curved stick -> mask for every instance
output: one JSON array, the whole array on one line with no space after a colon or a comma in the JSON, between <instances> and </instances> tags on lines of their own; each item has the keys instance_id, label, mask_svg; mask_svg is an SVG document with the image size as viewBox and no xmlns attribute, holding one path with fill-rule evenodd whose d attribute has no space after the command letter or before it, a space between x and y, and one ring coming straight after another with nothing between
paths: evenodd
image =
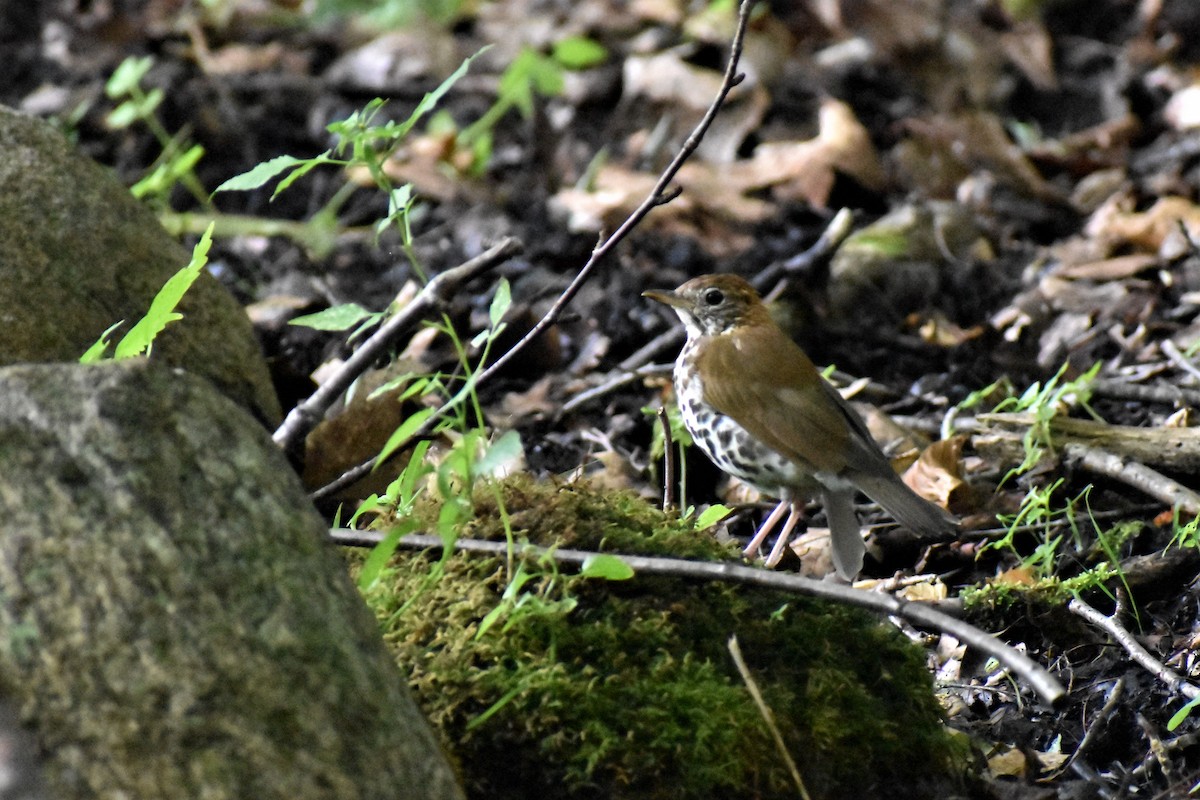
<instances>
[{"instance_id":1,"label":"curved stick","mask_svg":"<svg viewBox=\"0 0 1200 800\"><path fill-rule=\"evenodd\" d=\"M723 562L709 562L609 553L618 557L637 573L706 579L748 584L821 598L866 609L880 614L899 617L915 625L948 633L963 642L995 658L1024 680L1049 706L1058 706L1065 700L1066 691L1056 678L1029 657L990 634L964 621L950 616L924 603L903 600L887 594L858 590L847 586L764 569ZM569 549L547 548L526 544L520 546L520 552L540 556L547 555L562 563L580 563L600 553ZM336 543L352 546L375 546L383 537L375 532L335 529L329 533ZM509 543L459 538L453 545L456 550L485 553L502 556L508 553ZM439 536L409 534L400 539L401 546L418 549L443 547L444 543Z\"/></svg>"}]
</instances>

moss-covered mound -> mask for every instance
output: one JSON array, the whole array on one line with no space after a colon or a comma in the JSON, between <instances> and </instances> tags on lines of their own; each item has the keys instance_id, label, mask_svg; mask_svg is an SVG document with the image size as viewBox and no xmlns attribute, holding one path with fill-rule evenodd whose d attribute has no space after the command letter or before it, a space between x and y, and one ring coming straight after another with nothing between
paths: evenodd
<instances>
[{"instance_id":1,"label":"moss-covered mound","mask_svg":"<svg viewBox=\"0 0 1200 800\"><path fill-rule=\"evenodd\" d=\"M952 758L920 652L894 630L855 610L750 587L647 576L621 582L579 578L574 568L519 558L510 571L504 559L458 553L436 579L438 554L399 554L369 596L421 705L457 759L470 795L477 798L748 798L797 797L795 785L728 652L728 639L734 634L813 797L943 797ZM477 520L464 536L504 539L495 497L501 495L517 537L545 545L715 560L733 557L730 549L655 510L636 496L515 480L476 493ZM508 610L478 636L481 621L502 602L509 587ZM515 590L510 574L533 576Z\"/></svg>"}]
</instances>

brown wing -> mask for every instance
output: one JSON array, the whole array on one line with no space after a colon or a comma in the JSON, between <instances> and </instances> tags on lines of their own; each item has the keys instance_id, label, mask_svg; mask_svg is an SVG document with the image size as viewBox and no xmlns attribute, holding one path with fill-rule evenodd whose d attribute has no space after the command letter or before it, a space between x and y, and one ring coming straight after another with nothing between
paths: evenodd
<instances>
[{"instance_id":1,"label":"brown wing","mask_svg":"<svg viewBox=\"0 0 1200 800\"><path fill-rule=\"evenodd\" d=\"M700 355L699 366L704 375L704 401L736 421L762 442L801 464L817 470L839 473L848 467L862 469L874 466L869 453L864 454L859 430L863 424L826 383L803 351L776 327L763 325L738 328L735 333L716 336L706 341Z\"/></svg>"}]
</instances>

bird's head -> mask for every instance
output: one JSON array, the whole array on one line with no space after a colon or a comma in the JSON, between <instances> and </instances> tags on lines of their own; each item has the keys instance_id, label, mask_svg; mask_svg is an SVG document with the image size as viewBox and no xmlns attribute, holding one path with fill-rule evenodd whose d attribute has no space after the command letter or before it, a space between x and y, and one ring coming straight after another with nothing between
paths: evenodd
<instances>
[{"instance_id":1,"label":"bird's head","mask_svg":"<svg viewBox=\"0 0 1200 800\"><path fill-rule=\"evenodd\" d=\"M746 325L771 324L769 315L758 294L748 282L735 275L722 274L701 276L688 281L673 291L652 290L643 292L643 296L670 306L683 322L690 337L715 336Z\"/></svg>"}]
</instances>

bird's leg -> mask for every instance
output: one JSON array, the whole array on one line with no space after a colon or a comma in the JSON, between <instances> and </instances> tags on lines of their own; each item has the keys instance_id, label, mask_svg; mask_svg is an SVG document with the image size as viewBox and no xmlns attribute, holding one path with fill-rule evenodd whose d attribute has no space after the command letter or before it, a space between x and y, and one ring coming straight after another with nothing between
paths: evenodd
<instances>
[{"instance_id":1,"label":"bird's leg","mask_svg":"<svg viewBox=\"0 0 1200 800\"><path fill-rule=\"evenodd\" d=\"M753 537L743 552L744 557L748 558L756 555L765 539L778 523L783 514L792 504L787 500L781 500L758 529Z\"/></svg>"},{"instance_id":2,"label":"bird's leg","mask_svg":"<svg viewBox=\"0 0 1200 800\"><path fill-rule=\"evenodd\" d=\"M772 568L777 565L783 555L784 549L792 534L795 527L804 517L804 506L797 502L790 503L791 512L770 554L765 563L765 567Z\"/></svg>"}]
</instances>

